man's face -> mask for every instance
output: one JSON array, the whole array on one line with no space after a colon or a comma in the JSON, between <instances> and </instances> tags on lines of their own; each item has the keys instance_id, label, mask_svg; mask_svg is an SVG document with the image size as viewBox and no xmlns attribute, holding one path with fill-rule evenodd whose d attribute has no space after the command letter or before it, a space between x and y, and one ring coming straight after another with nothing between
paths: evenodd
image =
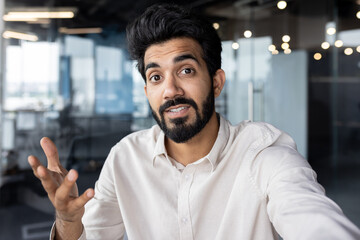
<instances>
[{"instance_id":1,"label":"man's face","mask_svg":"<svg viewBox=\"0 0 360 240\"><path fill-rule=\"evenodd\" d=\"M188 38L176 38L159 44L155 44L149 47L145 52L144 61L146 80L145 91L151 107L153 115L158 124L164 132L167 137L178 143L186 142L202 130L214 113L214 94L212 81L209 75L207 67L202 57L202 51L201 47L195 40Z\"/></svg>"}]
</instances>

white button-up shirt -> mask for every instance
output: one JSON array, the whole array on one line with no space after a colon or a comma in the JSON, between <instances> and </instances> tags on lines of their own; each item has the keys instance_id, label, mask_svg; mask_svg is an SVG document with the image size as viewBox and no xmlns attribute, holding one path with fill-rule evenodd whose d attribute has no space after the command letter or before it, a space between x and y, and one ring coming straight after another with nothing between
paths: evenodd
<instances>
[{"instance_id":1,"label":"white button-up shirt","mask_svg":"<svg viewBox=\"0 0 360 240\"><path fill-rule=\"evenodd\" d=\"M305 240L360 239L360 230L346 218L339 207L331 200L324 195L323 188L316 182L316 175L307 162L296 150L296 146L289 136L272 126L264 123L243 122L233 127L228 121L221 117L219 132L215 143L208 155L185 167L168 156L164 144L165 136L158 126L129 135L112 148L96 184L94 198L87 203L83 222L85 229L80 239L112 240L122 239L126 230L129 240L145 240L149 239L164 240L178 239L185 240L224 240L228 239L255 240L278 239L278 232L285 240L298 239Z\"/></svg>"}]
</instances>

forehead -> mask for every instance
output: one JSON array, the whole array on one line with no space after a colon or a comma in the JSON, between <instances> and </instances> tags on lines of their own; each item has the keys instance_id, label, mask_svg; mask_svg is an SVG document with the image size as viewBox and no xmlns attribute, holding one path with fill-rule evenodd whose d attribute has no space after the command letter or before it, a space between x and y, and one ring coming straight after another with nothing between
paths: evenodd
<instances>
[{"instance_id":1,"label":"forehead","mask_svg":"<svg viewBox=\"0 0 360 240\"><path fill-rule=\"evenodd\" d=\"M164 42L152 45L145 51L144 62L145 64L149 62L156 62L163 59L166 60L172 60L176 56L183 54L192 54L200 61L202 54L202 49L199 43L191 38L175 38Z\"/></svg>"}]
</instances>

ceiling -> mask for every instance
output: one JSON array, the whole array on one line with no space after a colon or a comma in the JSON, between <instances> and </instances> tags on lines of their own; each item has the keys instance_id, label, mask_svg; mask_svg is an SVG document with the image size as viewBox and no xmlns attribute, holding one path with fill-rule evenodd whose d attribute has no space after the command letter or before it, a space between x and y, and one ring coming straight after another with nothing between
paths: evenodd
<instances>
[{"instance_id":1,"label":"ceiling","mask_svg":"<svg viewBox=\"0 0 360 240\"><path fill-rule=\"evenodd\" d=\"M333 15L334 9L338 9L339 25L343 24L342 28L360 28L360 21L354 21L353 16L360 8L360 0L287 0L288 6L285 11L278 10L276 6L277 0L197 0L193 1L189 0L172 0L173 3L193 7L197 12L206 16L213 21L223 22L227 27L222 30L222 37L226 39L233 37L234 30L238 25L239 20L244 25L251 17L253 22L255 20L258 31L257 36L271 32L276 33L276 26L287 24L298 24L298 17L309 18L311 23L311 19L322 18L326 21L329 19L334 19ZM38 34L42 33L48 39L50 29L55 30L61 27L73 28L94 27L100 27L104 29L104 35L109 31L123 32L127 23L143 12L147 7L155 3L168 2L159 0L45 0L5 0L5 13L10 10L16 8L45 7L51 8L58 7L75 7L77 10L75 17L71 19L52 20L49 24L28 24L24 22L6 22L6 28L16 29L27 32L34 32ZM269 29L266 25L269 21L269 17L274 23L274 29ZM261 28L265 30L264 33L260 33Z\"/></svg>"},{"instance_id":2,"label":"ceiling","mask_svg":"<svg viewBox=\"0 0 360 240\"><path fill-rule=\"evenodd\" d=\"M64 20L56 20L55 25L63 27L73 28L88 27L107 27L111 26L114 29L121 31L125 29L127 23L143 12L147 7L155 3L163 2L167 2L169 1L149 0L71 0L51 0L47 1L39 0L5 0L5 12L15 8L46 7L52 8L57 7L75 7L77 10L75 17L76 18ZM236 0L197 0L193 1L189 0L173 0L172 2L180 5L191 6L201 13L208 7L219 3L231 5ZM23 24L18 22L17 23L13 22L8 24L17 25ZM45 1L47 5L43 5ZM34 24L33 28L37 28Z\"/></svg>"}]
</instances>

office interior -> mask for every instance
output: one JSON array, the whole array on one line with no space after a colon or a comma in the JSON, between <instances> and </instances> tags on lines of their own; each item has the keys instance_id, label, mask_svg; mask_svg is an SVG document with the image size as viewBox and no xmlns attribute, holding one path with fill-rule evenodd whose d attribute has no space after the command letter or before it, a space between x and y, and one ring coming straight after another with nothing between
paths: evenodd
<instances>
[{"instance_id":1,"label":"office interior","mask_svg":"<svg viewBox=\"0 0 360 240\"><path fill-rule=\"evenodd\" d=\"M38 142L44 136L51 138L57 145L61 162L65 167L78 169L80 177L78 181L80 192L94 185L102 166L111 147L129 133L150 127L155 124L143 89L144 82L128 55L125 29L127 23L143 12L146 7L154 3L167 1L125 0L0 0L1 21L0 57L0 133L0 239L47 239L54 217L54 211L40 183L33 175L27 161L27 155L35 155L46 165L46 159ZM254 121L266 121L287 132L295 139L299 152L307 159L318 175L318 181L326 188L326 194L340 206L348 218L360 227L360 0L291 0L285 1L263 0L183 0L171 2L191 7L209 19L221 37L223 45L222 64L227 80L221 96L216 99L216 110L234 124L248 119Z\"/></svg>"}]
</instances>

